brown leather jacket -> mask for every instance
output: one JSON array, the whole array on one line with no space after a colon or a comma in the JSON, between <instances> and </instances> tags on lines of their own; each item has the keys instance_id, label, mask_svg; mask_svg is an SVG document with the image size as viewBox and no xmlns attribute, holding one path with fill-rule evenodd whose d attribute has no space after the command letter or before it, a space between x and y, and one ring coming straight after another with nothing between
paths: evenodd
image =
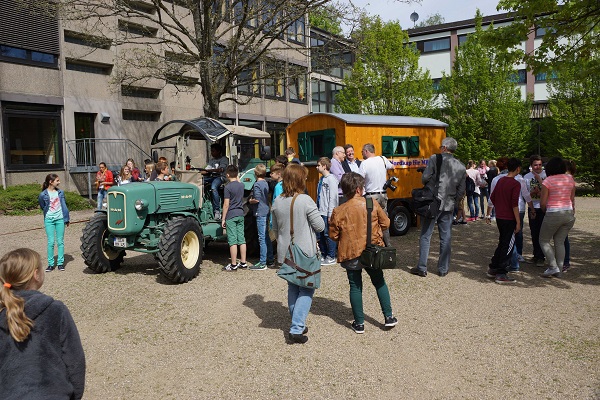
<instances>
[{"instance_id":1,"label":"brown leather jacket","mask_svg":"<svg viewBox=\"0 0 600 400\"><path fill-rule=\"evenodd\" d=\"M366 246L367 228L367 218L366 199L360 196L356 196L333 210L329 227L329 234L331 239L338 242L338 262L350 260L359 257ZM371 215L372 225L371 243L382 246L384 246L382 230L389 228L390 223L389 219L377 201L373 201L373 210Z\"/></svg>"}]
</instances>

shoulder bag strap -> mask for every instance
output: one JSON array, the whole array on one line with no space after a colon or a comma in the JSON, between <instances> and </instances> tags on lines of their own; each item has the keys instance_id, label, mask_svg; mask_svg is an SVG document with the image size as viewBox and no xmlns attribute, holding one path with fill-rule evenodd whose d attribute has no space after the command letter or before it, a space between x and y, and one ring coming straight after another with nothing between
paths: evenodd
<instances>
[{"instance_id":1,"label":"shoulder bag strap","mask_svg":"<svg viewBox=\"0 0 600 400\"><path fill-rule=\"evenodd\" d=\"M371 216L373 208L373 199L370 197L366 197L367 217L367 235L366 244L368 247L371 243L372 227Z\"/></svg>"},{"instance_id":2,"label":"shoulder bag strap","mask_svg":"<svg viewBox=\"0 0 600 400\"><path fill-rule=\"evenodd\" d=\"M293 242L294 234L293 220L294 216L293 211L293 206L297 196L298 196L298 194L294 194L290 207L290 243L292 243Z\"/></svg>"},{"instance_id":3,"label":"shoulder bag strap","mask_svg":"<svg viewBox=\"0 0 600 400\"><path fill-rule=\"evenodd\" d=\"M437 168L436 173L436 187L435 185L436 192L436 196L437 194L437 193L441 177L441 176L442 154L436 154L436 164Z\"/></svg>"}]
</instances>

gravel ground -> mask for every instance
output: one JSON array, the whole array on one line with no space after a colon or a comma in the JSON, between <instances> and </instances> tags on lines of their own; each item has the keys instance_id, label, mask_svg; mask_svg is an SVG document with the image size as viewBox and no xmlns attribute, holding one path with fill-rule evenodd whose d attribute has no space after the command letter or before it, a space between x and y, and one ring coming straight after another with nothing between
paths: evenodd
<instances>
[{"instance_id":1,"label":"gravel ground","mask_svg":"<svg viewBox=\"0 0 600 400\"><path fill-rule=\"evenodd\" d=\"M348 326L352 319L346 275L340 266L326 267L308 320L310 341L304 345L289 345L285 339L289 324L285 284L272 270L226 273L219 270L229 257L226 244L210 244L205 252L202 273L188 284L172 285L160 275L152 256L130 252L119 272L96 275L87 270L79 253L79 239L84 223L73 223L66 231L66 271L48 273L42 291L67 303L79 328L87 358L86 399L155 399L316 398L328 399L377 397L387 399L599 399L600 332L598 300L600 292L600 199L577 198L577 221L570 235L573 267L562 279L545 279L538 276L544 270L525 263L516 285L498 285L485 278L485 271L497 240L497 229L480 221L453 228L453 255L449 276L442 278L432 273L423 279L407 272L418 260L418 234L415 228L408 235L392 239L399 252L401 269L385 272L399 325L386 331L373 287L365 284L366 334L357 336ZM45 237L41 217L0 217L0 236L4 251L27 245L45 255ZM430 259L430 272L435 272L438 243L435 232ZM528 226L525 222L525 255L531 254ZM89 219L92 212L74 212L73 221Z\"/></svg>"}]
</instances>

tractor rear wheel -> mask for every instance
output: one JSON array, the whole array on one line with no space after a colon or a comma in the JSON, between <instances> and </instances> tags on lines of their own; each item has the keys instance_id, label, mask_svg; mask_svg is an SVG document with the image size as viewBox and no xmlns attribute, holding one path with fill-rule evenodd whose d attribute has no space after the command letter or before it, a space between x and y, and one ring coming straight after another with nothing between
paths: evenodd
<instances>
[{"instance_id":1,"label":"tractor rear wheel","mask_svg":"<svg viewBox=\"0 0 600 400\"><path fill-rule=\"evenodd\" d=\"M96 213L90 220L84 228L82 232L80 248L84 262L91 270L97 273L104 273L110 271L114 271L120 268L122 262L125 255L125 250L116 250L110 246L105 245L105 240L108 234L107 221L107 215L103 213Z\"/></svg>"},{"instance_id":2,"label":"tractor rear wheel","mask_svg":"<svg viewBox=\"0 0 600 400\"><path fill-rule=\"evenodd\" d=\"M167 222L159 243L159 251L157 254L161 272L171 281L177 283L182 283L187 282L197 276L200 271L200 265L202 261L202 235L200 225L194 218L189 217L187 218L176 218L172 219Z\"/></svg>"}]
</instances>

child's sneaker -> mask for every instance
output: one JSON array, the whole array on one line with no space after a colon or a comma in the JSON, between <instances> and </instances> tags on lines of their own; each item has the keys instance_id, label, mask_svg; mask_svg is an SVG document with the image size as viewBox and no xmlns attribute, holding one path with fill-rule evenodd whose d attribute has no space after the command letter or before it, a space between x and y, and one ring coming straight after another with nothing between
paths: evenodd
<instances>
[{"instance_id":1,"label":"child's sneaker","mask_svg":"<svg viewBox=\"0 0 600 400\"><path fill-rule=\"evenodd\" d=\"M65 271L65 269L64 265L58 265L58 267L57 267L59 271Z\"/></svg>"},{"instance_id":2,"label":"child's sneaker","mask_svg":"<svg viewBox=\"0 0 600 400\"><path fill-rule=\"evenodd\" d=\"M267 265L263 263L259 262L255 264L250 266L249 269L252 270L265 270L267 269Z\"/></svg>"},{"instance_id":3,"label":"child's sneaker","mask_svg":"<svg viewBox=\"0 0 600 400\"><path fill-rule=\"evenodd\" d=\"M236 268L245 269L249 268L248 267L247 262L239 262L239 260L236 266Z\"/></svg>"},{"instance_id":4,"label":"child's sneaker","mask_svg":"<svg viewBox=\"0 0 600 400\"><path fill-rule=\"evenodd\" d=\"M55 267L53 266L48 266L45 271L46 272L51 272L53 271Z\"/></svg>"},{"instance_id":5,"label":"child's sneaker","mask_svg":"<svg viewBox=\"0 0 600 400\"><path fill-rule=\"evenodd\" d=\"M232 265L230 262L229 264L223 267L222 270L225 271L232 272L237 271L238 267L237 265Z\"/></svg>"}]
</instances>

